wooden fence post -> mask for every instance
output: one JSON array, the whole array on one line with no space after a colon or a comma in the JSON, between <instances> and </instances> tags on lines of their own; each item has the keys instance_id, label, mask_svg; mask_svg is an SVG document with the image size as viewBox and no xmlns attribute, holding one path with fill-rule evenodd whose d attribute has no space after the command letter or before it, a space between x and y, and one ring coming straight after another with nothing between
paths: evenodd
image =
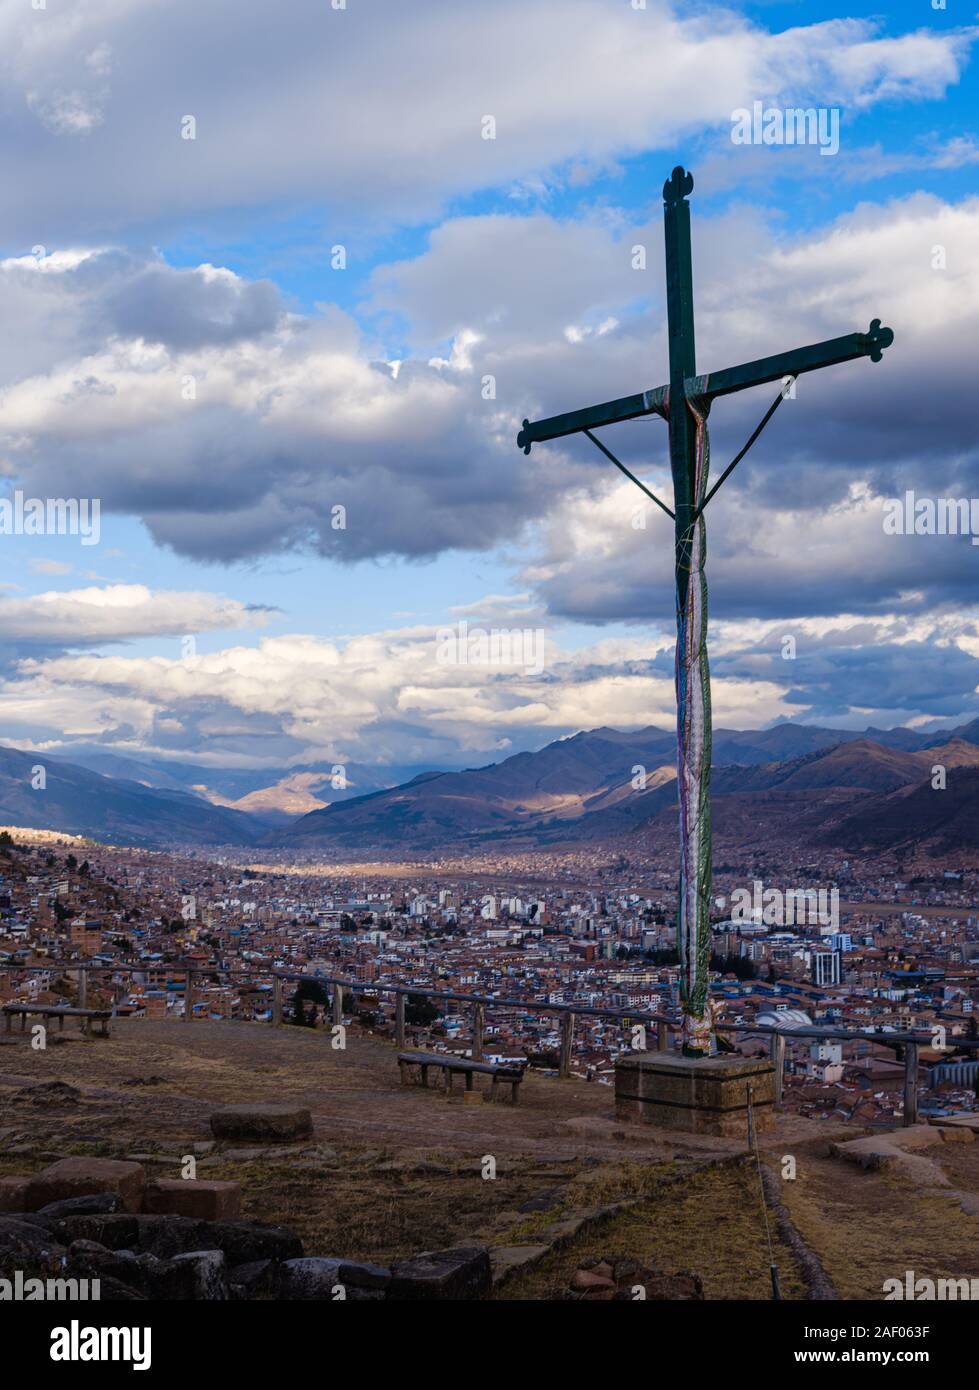
<instances>
[{"instance_id":1,"label":"wooden fence post","mask_svg":"<svg viewBox=\"0 0 979 1390\"><path fill-rule=\"evenodd\" d=\"M482 1061L484 1053L484 1041L483 1037L485 1018L485 1008L482 1003L478 1002L473 1005L472 1042L472 1060Z\"/></svg>"},{"instance_id":2,"label":"wooden fence post","mask_svg":"<svg viewBox=\"0 0 979 1390\"><path fill-rule=\"evenodd\" d=\"M667 1022L660 1020L657 1024L657 1049L660 1051L668 1051L670 1044L669 1026Z\"/></svg>"},{"instance_id":3,"label":"wooden fence post","mask_svg":"<svg viewBox=\"0 0 979 1390\"><path fill-rule=\"evenodd\" d=\"M275 1027L281 1027L283 1022L282 980L277 974L273 978L273 1002L271 1023Z\"/></svg>"},{"instance_id":4,"label":"wooden fence post","mask_svg":"<svg viewBox=\"0 0 979 1390\"><path fill-rule=\"evenodd\" d=\"M406 996L399 992L396 996L395 1029L395 1041L399 1050L403 1050L406 1044L405 1035L405 1004Z\"/></svg>"},{"instance_id":5,"label":"wooden fence post","mask_svg":"<svg viewBox=\"0 0 979 1390\"><path fill-rule=\"evenodd\" d=\"M779 1110L782 1106L783 1096L786 1043L785 1036L777 1032L771 1035L770 1042L770 1053L774 1066L774 1109Z\"/></svg>"},{"instance_id":6,"label":"wooden fence post","mask_svg":"<svg viewBox=\"0 0 979 1390\"><path fill-rule=\"evenodd\" d=\"M561 1078L569 1078L571 1074L571 1062L574 1031L574 1013L569 1010L562 1014L559 1074Z\"/></svg>"},{"instance_id":7,"label":"wooden fence post","mask_svg":"<svg viewBox=\"0 0 979 1390\"><path fill-rule=\"evenodd\" d=\"M918 1066L918 1042L910 1042L905 1045L904 1113L903 1122L905 1127L916 1125L918 1116L917 1076Z\"/></svg>"},{"instance_id":8,"label":"wooden fence post","mask_svg":"<svg viewBox=\"0 0 979 1390\"><path fill-rule=\"evenodd\" d=\"M185 997L184 1022L191 1022L193 1019L193 998L194 994L193 983L193 970L189 968L186 972Z\"/></svg>"}]
</instances>

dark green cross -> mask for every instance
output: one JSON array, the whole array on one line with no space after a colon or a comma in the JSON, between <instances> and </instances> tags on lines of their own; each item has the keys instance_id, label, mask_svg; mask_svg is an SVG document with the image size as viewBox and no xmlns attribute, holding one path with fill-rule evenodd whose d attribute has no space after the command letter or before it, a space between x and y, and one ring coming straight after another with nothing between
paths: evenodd
<instances>
[{"instance_id":1,"label":"dark green cross","mask_svg":"<svg viewBox=\"0 0 979 1390\"><path fill-rule=\"evenodd\" d=\"M703 1056L713 1045L708 993L708 967L710 951L711 844L709 787L711 756L710 686L706 647L707 614L705 506L760 433L785 396L782 390L745 446L708 492L707 487L709 456L707 417L714 398L862 357L879 362L894 333L874 319L867 333L855 333L700 376L696 372L689 196L694 177L678 166L663 187L670 380L669 385L532 423L525 420L516 442L527 454L534 444L582 432L674 520L677 630L676 669L680 827L680 874L677 925L684 1052ZM672 510L652 494L592 433L594 428L657 413L667 419L674 495Z\"/></svg>"}]
</instances>

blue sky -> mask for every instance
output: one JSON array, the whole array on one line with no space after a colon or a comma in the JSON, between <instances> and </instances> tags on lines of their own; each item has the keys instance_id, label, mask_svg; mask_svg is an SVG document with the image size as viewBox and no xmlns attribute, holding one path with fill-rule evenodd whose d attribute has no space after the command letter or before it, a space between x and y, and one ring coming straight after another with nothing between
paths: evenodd
<instances>
[{"instance_id":1,"label":"blue sky","mask_svg":"<svg viewBox=\"0 0 979 1390\"><path fill-rule=\"evenodd\" d=\"M717 722L745 726L787 717L849 725L965 720L978 714L979 652L969 538L881 535L881 499L900 494L977 495L975 432L966 402L979 296L974 16L953 5L768 4L632 8L626 0L506 0L492 8L353 0L342 14L311 0L286 0L273 19L259 3L56 3L42 15L0 3L5 82L0 131L18 198L0 217L0 304L14 332L0 356L0 459L8 492L101 499L100 545L65 536L3 536L0 732L4 742L68 752L74 743L202 763L284 766L326 757L397 763L482 761L600 723L669 725L672 718L670 535L654 516L637 521L638 496L584 443L518 453L511 442L520 420L659 384L666 378L660 187L676 162L692 168L699 363L703 370L861 328L879 314L898 334L886 360L808 377L717 503L709 545ZM733 145L730 115L753 102L840 110L840 150ZM436 656L439 628L461 622L534 631L534 659L447 671ZM717 407L711 424L716 468L724 466L771 399L767 387ZM622 426L608 443L663 492L668 488L661 422ZM780 654L786 632L800 652L790 671ZM649 253L644 275L629 265L637 242ZM187 112L198 122L193 142L178 135ZM498 122L494 141L479 136L487 112ZM346 268L330 268L333 245L346 247Z\"/></svg>"}]
</instances>

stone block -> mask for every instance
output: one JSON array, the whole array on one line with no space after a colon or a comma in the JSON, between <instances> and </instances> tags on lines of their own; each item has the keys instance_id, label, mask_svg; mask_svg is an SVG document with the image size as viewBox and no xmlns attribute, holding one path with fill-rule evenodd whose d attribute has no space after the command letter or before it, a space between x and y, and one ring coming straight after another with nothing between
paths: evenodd
<instances>
[{"instance_id":1,"label":"stone block","mask_svg":"<svg viewBox=\"0 0 979 1390\"><path fill-rule=\"evenodd\" d=\"M763 1132L774 1124L774 1064L769 1060L722 1056L690 1059L674 1052L650 1052L619 1059L615 1071L616 1117L620 1120L652 1125L675 1131L736 1138L747 1138L747 1113L749 1084L756 1131Z\"/></svg>"},{"instance_id":2,"label":"stone block","mask_svg":"<svg viewBox=\"0 0 979 1390\"><path fill-rule=\"evenodd\" d=\"M233 1220L209 1222L176 1215L131 1215L119 1213L93 1216L72 1216L51 1224L55 1238L66 1244L81 1240L94 1241L112 1250L126 1249L154 1254L161 1258L213 1249L224 1251L229 1267L262 1259L287 1260L303 1256L303 1249L300 1237L286 1228L248 1220Z\"/></svg>"},{"instance_id":3,"label":"stone block","mask_svg":"<svg viewBox=\"0 0 979 1390\"><path fill-rule=\"evenodd\" d=\"M864 1169L871 1172L883 1172L894 1168L902 1155L888 1140L886 1135L878 1138L872 1137L868 1140L847 1141L842 1143L830 1142L828 1155L857 1164Z\"/></svg>"},{"instance_id":4,"label":"stone block","mask_svg":"<svg viewBox=\"0 0 979 1390\"><path fill-rule=\"evenodd\" d=\"M614 1280L584 1269L578 1269L572 1277L570 1286L574 1291L590 1292L594 1290L606 1289L614 1293L617 1287Z\"/></svg>"},{"instance_id":5,"label":"stone block","mask_svg":"<svg viewBox=\"0 0 979 1390\"><path fill-rule=\"evenodd\" d=\"M388 1297L393 1299L473 1301L489 1296L492 1286L492 1274L488 1248L481 1247L460 1247L434 1252L426 1252L412 1258L396 1262L392 1266Z\"/></svg>"},{"instance_id":6,"label":"stone block","mask_svg":"<svg viewBox=\"0 0 979 1390\"><path fill-rule=\"evenodd\" d=\"M78 1197L114 1192L120 1199L127 1212L138 1212L141 1208L145 1184L145 1171L140 1164L117 1160L80 1157L72 1157L56 1162L31 1179L27 1195L29 1211L37 1211L52 1203Z\"/></svg>"},{"instance_id":7,"label":"stone block","mask_svg":"<svg viewBox=\"0 0 979 1390\"><path fill-rule=\"evenodd\" d=\"M946 1143L970 1143L974 1142L974 1135L971 1129L960 1127L939 1127L939 1130L942 1141Z\"/></svg>"},{"instance_id":8,"label":"stone block","mask_svg":"<svg viewBox=\"0 0 979 1390\"><path fill-rule=\"evenodd\" d=\"M0 1215L0 1272L9 1278L9 1271L19 1268L34 1274L41 1270L55 1274L61 1269L64 1253L63 1247L46 1228L29 1215Z\"/></svg>"},{"instance_id":9,"label":"stone block","mask_svg":"<svg viewBox=\"0 0 979 1390\"><path fill-rule=\"evenodd\" d=\"M227 1181L188 1179L156 1179L149 1182L145 1191L143 1210L150 1214L172 1214L205 1220L236 1219L240 1214L241 1187L237 1182Z\"/></svg>"},{"instance_id":10,"label":"stone block","mask_svg":"<svg viewBox=\"0 0 979 1390\"><path fill-rule=\"evenodd\" d=\"M68 1268L72 1276L94 1278L104 1281L111 1280L114 1284L128 1287L141 1295L146 1295L150 1290L154 1275L163 1262L149 1254L138 1255L128 1250L111 1250L96 1242L82 1239L72 1242L67 1251Z\"/></svg>"},{"instance_id":11,"label":"stone block","mask_svg":"<svg viewBox=\"0 0 979 1390\"><path fill-rule=\"evenodd\" d=\"M51 1203L39 1210L37 1215L50 1221L54 1221L75 1215L92 1215L116 1213L123 1210L123 1202L115 1192L103 1192L95 1194L67 1199Z\"/></svg>"},{"instance_id":12,"label":"stone block","mask_svg":"<svg viewBox=\"0 0 979 1390\"><path fill-rule=\"evenodd\" d=\"M206 1301L227 1301L230 1297L225 1254L219 1250L206 1250L180 1254L161 1262L153 1277L153 1292L155 1297L167 1300Z\"/></svg>"},{"instance_id":13,"label":"stone block","mask_svg":"<svg viewBox=\"0 0 979 1390\"><path fill-rule=\"evenodd\" d=\"M504 1282L516 1274L534 1265L550 1253L551 1246L544 1244L526 1244L521 1245L493 1247L490 1251L492 1278L494 1285Z\"/></svg>"},{"instance_id":14,"label":"stone block","mask_svg":"<svg viewBox=\"0 0 979 1390\"><path fill-rule=\"evenodd\" d=\"M210 1120L211 1129L216 1138L267 1142L288 1142L312 1136L313 1129L310 1111L304 1107L268 1104L237 1104L224 1107L212 1113Z\"/></svg>"},{"instance_id":15,"label":"stone block","mask_svg":"<svg viewBox=\"0 0 979 1390\"><path fill-rule=\"evenodd\" d=\"M278 1267L273 1260L267 1258L236 1265L228 1271L229 1282L233 1295L237 1297L249 1297L255 1294L271 1292Z\"/></svg>"},{"instance_id":16,"label":"stone block","mask_svg":"<svg viewBox=\"0 0 979 1390\"><path fill-rule=\"evenodd\" d=\"M609 1255L605 1260L589 1261L579 1267L569 1283L570 1298L593 1300L636 1301L639 1289L643 1290L646 1301L689 1300L704 1300L702 1281L699 1276L689 1270L669 1273L653 1269L630 1257Z\"/></svg>"},{"instance_id":17,"label":"stone block","mask_svg":"<svg viewBox=\"0 0 979 1390\"><path fill-rule=\"evenodd\" d=\"M320 1300L337 1301L341 1288L343 1297L349 1300L362 1300L366 1294L381 1299L391 1280L391 1272L387 1268L326 1257L307 1257L284 1262L278 1272L276 1294L278 1298L290 1300Z\"/></svg>"}]
</instances>

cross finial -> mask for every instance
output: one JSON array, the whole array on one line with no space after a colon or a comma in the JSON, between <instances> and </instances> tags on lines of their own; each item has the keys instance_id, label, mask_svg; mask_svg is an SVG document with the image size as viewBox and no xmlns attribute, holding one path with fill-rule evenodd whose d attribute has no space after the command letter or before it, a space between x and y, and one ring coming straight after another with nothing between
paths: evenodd
<instances>
[{"instance_id":1,"label":"cross finial","mask_svg":"<svg viewBox=\"0 0 979 1390\"><path fill-rule=\"evenodd\" d=\"M873 319L866 337L869 345L869 355L872 362L876 363L881 360L883 351L893 342L894 334L890 328L882 327L880 319Z\"/></svg>"},{"instance_id":2,"label":"cross finial","mask_svg":"<svg viewBox=\"0 0 979 1390\"><path fill-rule=\"evenodd\" d=\"M689 171L685 171L682 166L675 166L670 178L663 185L663 197L666 204L678 203L692 192L694 184L693 175Z\"/></svg>"}]
</instances>

